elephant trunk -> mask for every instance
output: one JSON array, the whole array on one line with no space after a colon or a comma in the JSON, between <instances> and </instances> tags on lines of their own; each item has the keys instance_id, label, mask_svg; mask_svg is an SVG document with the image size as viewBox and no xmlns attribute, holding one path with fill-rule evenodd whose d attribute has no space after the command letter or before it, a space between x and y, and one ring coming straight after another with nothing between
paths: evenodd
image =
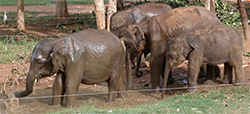
<instances>
[{"instance_id":1,"label":"elephant trunk","mask_svg":"<svg viewBox=\"0 0 250 114\"><path fill-rule=\"evenodd\" d=\"M141 61L142 54L141 52L137 58L137 64L135 69L135 73L137 77L142 77L143 73L142 75L142 72L139 72L140 65Z\"/></svg>"},{"instance_id":2,"label":"elephant trunk","mask_svg":"<svg viewBox=\"0 0 250 114\"><path fill-rule=\"evenodd\" d=\"M162 92L161 95L161 99L165 98L164 97L165 91L165 89L167 85L169 74L171 69L171 65L170 65L169 61L166 60L165 64L164 75L163 84L163 88L161 92ZM170 60L170 62L171 62L171 61Z\"/></svg>"},{"instance_id":3,"label":"elephant trunk","mask_svg":"<svg viewBox=\"0 0 250 114\"><path fill-rule=\"evenodd\" d=\"M126 90L127 90L131 87L132 83L132 73L131 69L133 69L131 67L130 54L129 52L126 52L126 71L127 81Z\"/></svg>"},{"instance_id":4,"label":"elephant trunk","mask_svg":"<svg viewBox=\"0 0 250 114\"><path fill-rule=\"evenodd\" d=\"M33 89L34 79L35 81L35 76L31 75L31 73L29 72L26 79L26 90L20 92L16 92L14 93L16 97L24 97L32 93Z\"/></svg>"}]
</instances>

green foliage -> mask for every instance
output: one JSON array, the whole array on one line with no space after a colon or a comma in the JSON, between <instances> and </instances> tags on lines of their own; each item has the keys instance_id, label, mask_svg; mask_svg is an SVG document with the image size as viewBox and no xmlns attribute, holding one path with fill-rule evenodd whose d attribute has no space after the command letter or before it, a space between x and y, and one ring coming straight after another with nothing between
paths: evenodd
<instances>
[{"instance_id":1,"label":"green foliage","mask_svg":"<svg viewBox=\"0 0 250 114\"><path fill-rule=\"evenodd\" d=\"M191 5L200 6L204 6L204 1L198 0L163 0L159 2L164 3L165 3L170 5L172 8L183 7L190 6Z\"/></svg>"},{"instance_id":2,"label":"green foliage","mask_svg":"<svg viewBox=\"0 0 250 114\"><path fill-rule=\"evenodd\" d=\"M77 113L81 114L90 113L108 113L131 114L139 114L144 113L142 114L161 113L173 114L177 113L184 114L203 113L207 114L226 113L248 113L250 110L250 87L248 86L242 87L244 86L237 86L239 87L219 88L211 88L199 90L195 92L189 93L180 94L176 94L157 103L151 104L146 104L134 107L125 108L121 109L121 108L106 109L105 107L101 108L95 108L94 106L90 106L87 104L76 110L70 109L52 113L52 114L71 113Z\"/></svg>"},{"instance_id":3,"label":"green foliage","mask_svg":"<svg viewBox=\"0 0 250 114\"><path fill-rule=\"evenodd\" d=\"M17 58L18 58L17 54L25 54L29 55L33 49L33 48L38 42L37 40L33 39L29 39L26 37L21 38L11 37L6 36L4 39L1 39L0 44L0 61L1 65L3 63L10 63ZM18 39L19 41L16 40Z\"/></svg>"},{"instance_id":4,"label":"green foliage","mask_svg":"<svg viewBox=\"0 0 250 114\"><path fill-rule=\"evenodd\" d=\"M239 10L233 6L229 4L224 3L220 0L216 1L215 2L215 6L216 16L221 20L222 24L223 24L236 29L240 29L240 27L242 24L240 16Z\"/></svg>"}]
</instances>

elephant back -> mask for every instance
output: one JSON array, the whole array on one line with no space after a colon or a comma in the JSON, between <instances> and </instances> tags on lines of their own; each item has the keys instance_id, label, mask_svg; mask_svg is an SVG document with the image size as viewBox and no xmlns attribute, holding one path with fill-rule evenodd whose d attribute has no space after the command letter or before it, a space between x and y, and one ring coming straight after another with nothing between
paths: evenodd
<instances>
[{"instance_id":1,"label":"elephant back","mask_svg":"<svg viewBox=\"0 0 250 114\"><path fill-rule=\"evenodd\" d=\"M171 6L170 6L166 4L160 3L146 3L144 4L138 5L127 9L115 12L111 17L111 21L110 28L111 32L112 32L117 36L120 38L123 37L123 32L128 25L139 23L143 21L147 20L153 16L159 15L171 10L172 10Z\"/></svg>"},{"instance_id":2,"label":"elephant back","mask_svg":"<svg viewBox=\"0 0 250 114\"><path fill-rule=\"evenodd\" d=\"M115 35L110 32L103 30L83 30L85 31L78 32L67 36L62 38L61 41L62 43L61 44L65 52L71 52L71 54L69 56L79 55L84 57L82 58L92 58L92 59L96 58L109 57L114 56L119 53L124 53L124 50L122 45L120 41ZM90 56L85 56L86 54Z\"/></svg>"},{"instance_id":3,"label":"elephant back","mask_svg":"<svg viewBox=\"0 0 250 114\"><path fill-rule=\"evenodd\" d=\"M213 25L218 25L220 24L220 20L213 14L208 10L202 7L196 6L189 6L187 7L183 7L177 8L158 16L153 17L150 19L149 26L151 26L155 26L153 25L158 24L165 34L164 33L165 37L170 38L174 38L178 37L183 34L187 32L191 31L204 26ZM154 28L151 30L156 30L156 28ZM148 29L149 32L151 28L149 27L149 31Z\"/></svg>"}]
</instances>

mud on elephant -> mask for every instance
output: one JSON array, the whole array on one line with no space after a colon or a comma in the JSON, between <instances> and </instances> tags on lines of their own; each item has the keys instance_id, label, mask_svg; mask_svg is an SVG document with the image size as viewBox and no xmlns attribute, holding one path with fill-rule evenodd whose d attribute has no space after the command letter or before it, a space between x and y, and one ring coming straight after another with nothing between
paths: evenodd
<instances>
[{"instance_id":1,"label":"mud on elephant","mask_svg":"<svg viewBox=\"0 0 250 114\"><path fill-rule=\"evenodd\" d=\"M203 62L212 65L216 65L224 62L225 67L223 81L225 83L240 83L244 82L244 76L242 68L242 58L243 54L242 49L242 38L240 34L235 30L229 27L222 25L215 25L213 26L208 26L200 28L185 34L175 39L171 39L168 43L166 51L166 59L165 66L164 83L163 88L165 88L167 82L168 72L173 68L181 63L188 58L188 87L195 87L196 85L199 69ZM233 67L235 71L235 80L233 81L232 75L232 71ZM190 91L195 90L192 88L187 89ZM165 91L162 91L162 99L163 97Z\"/></svg>"},{"instance_id":2,"label":"mud on elephant","mask_svg":"<svg viewBox=\"0 0 250 114\"><path fill-rule=\"evenodd\" d=\"M124 39L125 45L126 45L127 53L132 54L136 54L141 55L141 53L147 53L151 52L150 64L151 76L151 80L152 88L155 89L160 88L160 75L164 76L164 69L166 46L169 39L173 39L179 36L188 32L204 26L213 25L220 25L220 21L217 17L204 7L193 6L184 7L176 8L165 13L161 15L155 16L150 18L148 22L144 22L137 24L129 25L125 32L126 32ZM157 93L160 91L156 90L155 92Z\"/></svg>"},{"instance_id":3,"label":"mud on elephant","mask_svg":"<svg viewBox=\"0 0 250 114\"><path fill-rule=\"evenodd\" d=\"M172 10L171 6L170 6L166 4L160 3L146 3L138 5L127 9L118 11L114 13L111 17L110 31L120 38L122 38L124 35L124 31L127 27L129 25L139 23L144 21L147 20L153 16L159 15L171 10Z\"/></svg>"},{"instance_id":4,"label":"mud on elephant","mask_svg":"<svg viewBox=\"0 0 250 114\"><path fill-rule=\"evenodd\" d=\"M33 86L34 80L46 77L51 76L56 73L55 81L53 87L53 96L62 95L67 95L76 94L80 83L89 84L93 84L107 81L108 85L108 92L117 91L124 91L125 89L122 79L122 71L125 60L125 52L123 47L119 39L113 34L109 32L102 30L86 30L54 40L48 40L40 41L35 47L32 54L31 58L30 67L26 80L26 90L20 92L16 92L15 95L17 97L23 97L29 95L33 90ZM66 100L66 105L67 107L75 105L76 100L76 96L65 96ZM63 97L53 97L53 104L56 105L62 104ZM115 100L116 94L114 93L108 93L108 101L112 101ZM125 93L120 93L119 95L125 98L128 95Z\"/></svg>"},{"instance_id":5,"label":"mud on elephant","mask_svg":"<svg viewBox=\"0 0 250 114\"><path fill-rule=\"evenodd\" d=\"M171 10L172 10L171 6L161 3L145 3L123 10L121 10L113 14L111 17L110 31L120 38L124 37L124 32L128 25L139 23L144 21L147 20L153 16L159 15ZM146 67L145 58L143 57L141 62L141 58L140 58L135 55L131 55L127 62L125 63L131 63L132 67L128 66L125 68L131 72L131 67L132 69L134 68L139 69L140 65L142 66L140 67ZM135 62L134 61L136 57L139 59L137 63L137 66L135 66ZM137 75L139 77L143 75ZM132 74L127 74L130 75Z\"/></svg>"}]
</instances>

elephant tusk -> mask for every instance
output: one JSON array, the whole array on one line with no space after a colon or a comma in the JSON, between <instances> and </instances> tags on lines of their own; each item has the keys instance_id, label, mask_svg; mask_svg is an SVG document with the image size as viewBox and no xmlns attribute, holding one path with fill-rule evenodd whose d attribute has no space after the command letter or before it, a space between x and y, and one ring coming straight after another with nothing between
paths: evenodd
<instances>
[{"instance_id":1,"label":"elephant tusk","mask_svg":"<svg viewBox=\"0 0 250 114\"><path fill-rule=\"evenodd\" d=\"M35 81L37 84L39 80L37 79L35 79Z\"/></svg>"}]
</instances>

